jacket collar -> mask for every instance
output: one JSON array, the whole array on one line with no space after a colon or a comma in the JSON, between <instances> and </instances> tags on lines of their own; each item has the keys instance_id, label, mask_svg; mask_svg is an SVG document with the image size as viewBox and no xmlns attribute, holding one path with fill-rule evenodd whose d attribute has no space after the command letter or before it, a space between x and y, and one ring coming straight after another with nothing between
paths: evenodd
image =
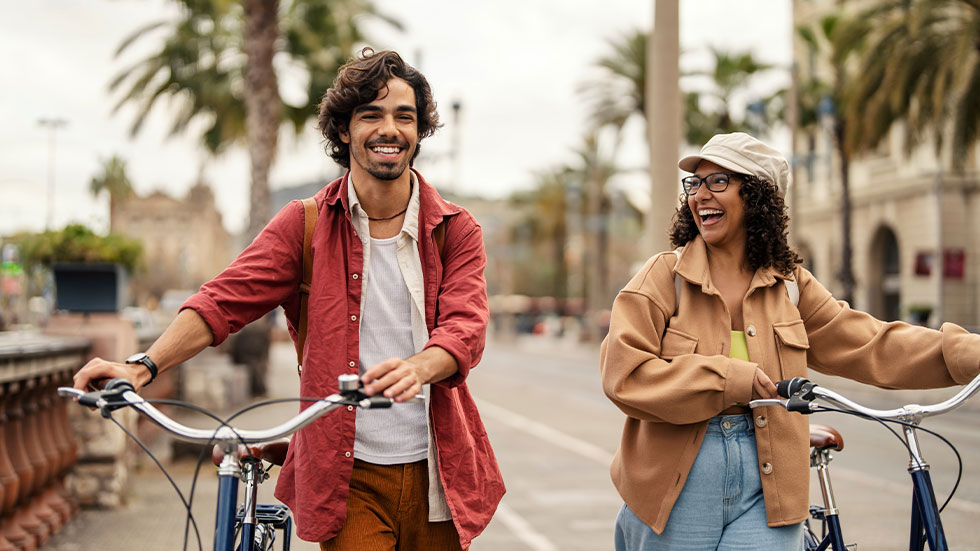
<instances>
[{"instance_id":1,"label":"jacket collar","mask_svg":"<svg viewBox=\"0 0 980 551\"><path fill-rule=\"evenodd\" d=\"M706 245L701 236L697 235L694 239L684 246L679 248L680 256L674 268L675 273L692 283L700 286L706 291L714 289L710 275ZM793 279L780 273L771 267L762 267L757 269L750 284L750 289L772 286L776 283L777 279Z\"/></svg>"},{"instance_id":2,"label":"jacket collar","mask_svg":"<svg viewBox=\"0 0 980 551\"><path fill-rule=\"evenodd\" d=\"M431 233L445 218L461 213L460 207L443 199L438 193L434 187L428 184L418 171L411 167L418 184L420 205L420 226L425 233ZM327 206L341 205L346 216L350 219L350 205L347 191L350 173L349 169L344 175L326 186L324 199Z\"/></svg>"}]
</instances>

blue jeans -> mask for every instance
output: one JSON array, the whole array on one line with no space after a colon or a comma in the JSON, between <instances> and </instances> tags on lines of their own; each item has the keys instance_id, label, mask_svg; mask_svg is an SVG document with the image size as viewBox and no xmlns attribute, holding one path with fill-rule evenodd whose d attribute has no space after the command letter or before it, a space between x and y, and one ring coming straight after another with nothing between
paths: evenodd
<instances>
[{"instance_id":1,"label":"blue jeans","mask_svg":"<svg viewBox=\"0 0 980 551\"><path fill-rule=\"evenodd\" d=\"M615 533L615 551L664 551L668 550L699 551L731 551L740 550L797 551L803 548L802 524L771 528L767 525L752 417L745 415L716 416L710 420L704 440L684 486L671 512L664 531L659 536L624 504L617 518Z\"/></svg>"}]
</instances>

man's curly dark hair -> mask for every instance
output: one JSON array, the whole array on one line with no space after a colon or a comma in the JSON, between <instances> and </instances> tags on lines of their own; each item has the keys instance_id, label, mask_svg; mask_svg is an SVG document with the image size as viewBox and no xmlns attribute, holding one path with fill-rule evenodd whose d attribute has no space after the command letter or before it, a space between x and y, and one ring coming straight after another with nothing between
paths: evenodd
<instances>
[{"instance_id":1,"label":"man's curly dark hair","mask_svg":"<svg viewBox=\"0 0 980 551\"><path fill-rule=\"evenodd\" d=\"M429 84L423 75L404 61L397 52L387 50L376 52L367 46L354 58L340 68L332 87L326 91L319 106L318 127L326 140L326 153L344 168L350 168L349 144L342 142L340 135L347 132L353 114L356 108L374 101L392 78L399 78L409 83L414 90L417 112L419 145L424 138L432 135L440 125L436 105ZM412 155L411 162L419 155L420 144Z\"/></svg>"},{"instance_id":2,"label":"man's curly dark hair","mask_svg":"<svg viewBox=\"0 0 980 551\"><path fill-rule=\"evenodd\" d=\"M788 223L789 219L785 202L774 184L751 175L737 174L741 181L739 193L744 205L744 221L747 231L746 255L750 267L754 270L764 267L771 267L784 275L791 275L796 265L802 263L802 258L788 245ZM682 200L673 217L673 222L669 235L672 246L676 248L687 244L700 234L686 196L681 194Z\"/></svg>"}]
</instances>

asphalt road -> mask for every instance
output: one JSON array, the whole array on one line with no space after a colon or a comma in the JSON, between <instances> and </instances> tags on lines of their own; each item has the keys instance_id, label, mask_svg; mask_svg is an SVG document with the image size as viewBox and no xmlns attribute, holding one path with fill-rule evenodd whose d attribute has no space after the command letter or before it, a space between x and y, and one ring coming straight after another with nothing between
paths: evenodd
<instances>
[{"instance_id":1,"label":"asphalt road","mask_svg":"<svg viewBox=\"0 0 980 551\"><path fill-rule=\"evenodd\" d=\"M491 341L481 364L471 372L469 381L509 490L490 525L473 543L472 551L506 550L561 551L611 550L613 524L621 502L608 477L608 466L618 444L623 416L601 393L598 371L598 347L528 336L507 342ZM906 470L908 455L897 439L875 423L836 414L821 414L812 421L835 426L845 436L846 450L836 454L831 471L848 541L857 542L860 550L890 550L906 548L911 491ZM149 464L135 472L128 505L115 511L84 511L43 549L47 551L117 550L168 551L182 548L184 513L168 484ZM980 549L980 432L976 431L980 397L970 406L924 423L953 441L964 459L964 475L955 499L942 515L952 549ZM885 392L838 380L819 377L819 381L871 407L891 407L910 402L929 403L947 398L953 391L931 391L927 393ZM944 445L927 435L921 442L930 465L941 502L948 493L956 474L955 458ZM296 390L292 351L287 343L274 346L270 395L294 397ZM195 513L202 532L204 549L209 549L216 484L212 468L205 468L195 499ZM262 427L290 417L296 410L290 403L264 412L243 422L245 426ZM168 467L182 488L188 488L194 464L183 459ZM293 550L314 551L318 546L294 539ZM262 500L271 500L272 480L262 486ZM815 477L811 483L812 500L820 500Z\"/></svg>"}]
</instances>

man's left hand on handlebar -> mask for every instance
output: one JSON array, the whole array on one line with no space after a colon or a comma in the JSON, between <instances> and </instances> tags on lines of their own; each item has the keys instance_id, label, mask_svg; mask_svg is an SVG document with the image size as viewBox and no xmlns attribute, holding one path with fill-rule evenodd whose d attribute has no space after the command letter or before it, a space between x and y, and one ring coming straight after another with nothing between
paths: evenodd
<instances>
[{"instance_id":1,"label":"man's left hand on handlebar","mask_svg":"<svg viewBox=\"0 0 980 551\"><path fill-rule=\"evenodd\" d=\"M420 366L408 360L396 358L390 358L373 366L362 375L361 379L364 384L364 393L370 396L379 394L392 399L396 402L406 402L420 393L424 382L420 373Z\"/></svg>"}]
</instances>

